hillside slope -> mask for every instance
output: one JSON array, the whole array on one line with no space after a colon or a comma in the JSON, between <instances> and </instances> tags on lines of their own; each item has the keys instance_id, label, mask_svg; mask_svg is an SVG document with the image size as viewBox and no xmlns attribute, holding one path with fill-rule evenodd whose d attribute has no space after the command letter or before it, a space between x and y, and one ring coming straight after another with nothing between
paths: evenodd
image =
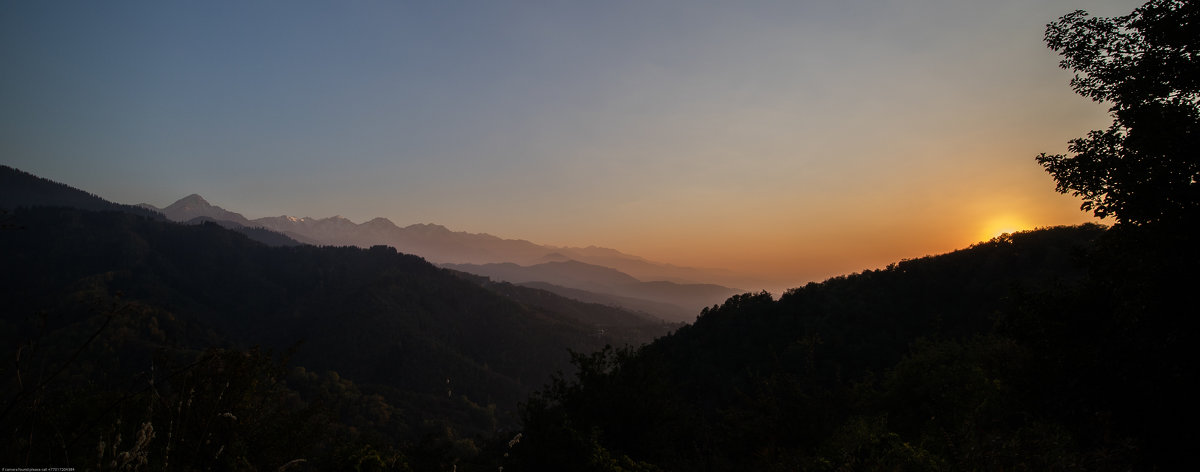
<instances>
[{"instance_id":1,"label":"hillside slope","mask_svg":"<svg viewBox=\"0 0 1200 472\"><path fill-rule=\"evenodd\" d=\"M381 454L392 463L427 469L495 459L478 448L516 426L516 403L568 364L570 350L589 352L607 345L639 345L676 327L612 307L576 302L547 292L475 281L387 247L270 247L213 223L176 224L140 208L108 204L100 198L45 180L39 198L0 200L4 226L0 231L0 300L0 347L18 362L0 373L0 421L13 425L20 438L0 448L3 457L25 465L85 465L77 460L96 448L95 437L137 437L139 424L174 429L174 439L147 442L153 467L172 467L276 469L296 457L307 457L313 470L329 469ZM212 433L207 420L179 423L192 400L243 420L223 432L224 441L180 452L172 441L197 441ZM63 207L79 202L108 212ZM61 199L60 192L78 193L87 198ZM145 408L156 403L174 402L175 408Z\"/></svg>"},{"instance_id":2,"label":"hillside slope","mask_svg":"<svg viewBox=\"0 0 1200 472\"><path fill-rule=\"evenodd\" d=\"M1182 270L1196 261L1194 249L1183 252L1179 235L1153 239L1174 244L1158 246L1095 226L1053 228L1011 235L948 254L911 260L794 289L775 301L768 293L738 295L717 308L704 311L695 323L638 350L618 350L575 358L581 372L573 378L561 378L530 400L524 414L526 434L518 464L526 469L759 470L1127 470L1179 465L1192 438L1188 406L1193 395L1195 322L1174 312L1196 279Z\"/></svg>"}]
</instances>

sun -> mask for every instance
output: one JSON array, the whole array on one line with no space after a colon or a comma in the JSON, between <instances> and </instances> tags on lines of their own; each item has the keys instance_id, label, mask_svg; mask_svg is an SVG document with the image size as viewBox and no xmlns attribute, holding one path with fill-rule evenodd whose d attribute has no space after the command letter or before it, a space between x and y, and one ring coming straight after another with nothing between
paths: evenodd
<instances>
[{"instance_id":1,"label":"sun","mask_svg":"<svg viewBox=\"0 0 1200 472\"><path fill-rule=\"evenodd\" d=\"M1011 215L1002 215L987 220L982 226L979 236L980 241L986 241L1002 235L1032 229L1031 225L1022 218Z\"/></svg>"}]
</instances>

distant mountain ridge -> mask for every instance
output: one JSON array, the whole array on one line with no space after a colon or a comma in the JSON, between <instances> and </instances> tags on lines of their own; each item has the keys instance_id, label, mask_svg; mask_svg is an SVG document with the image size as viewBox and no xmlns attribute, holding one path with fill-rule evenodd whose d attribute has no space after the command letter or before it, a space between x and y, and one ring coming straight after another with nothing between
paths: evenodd
<instances>
[{"instance_id":1,"label":"distant mountain ridge","mask_svg":"<svg viewBox=\"0 0 1200 472\"><path fill-rule=\"evenodd\" d=\"M677 320L683 322L691 322L697 317L697 311L691 308L687 308L677 305L638 298L611 294L601 293L543 282L524 282L517 285L530 288L544 290L571 299L589 303L595 303L618 307L636 312L644 312L664 320Z\"/></svg>"},{"instance_id":2,"label":"distant mountain ridge","mask_svg":"<svg viewBox=\"0 0 1200 472\"><path fill-rule=\"evenodd\" d=\"M508 262L523 265L531 265L551 261L575 260L589 264L613 268L641 280L659 280L687 284L703 281L746 287L762 286L762 282L746 278L725 270L684 267L655 262L613 249L593 246L583 247L560 247L537 244L523 239L505 239L490 234L455 231L437 224L420 223L401 227L388 219L380 217L358 224L339 216L323 218L280 216L249 219L238 213L213 205L197 194L192 194L164 208L142 203L142 207L161 212L173 221L187 221L200 216L248 227L260 227L281 233L301 242L320 245L345 245L367 247L380 244L391 246L402 252L419 255L432 262L447 264L483 264Z\"/></svg>"}]
</instances>

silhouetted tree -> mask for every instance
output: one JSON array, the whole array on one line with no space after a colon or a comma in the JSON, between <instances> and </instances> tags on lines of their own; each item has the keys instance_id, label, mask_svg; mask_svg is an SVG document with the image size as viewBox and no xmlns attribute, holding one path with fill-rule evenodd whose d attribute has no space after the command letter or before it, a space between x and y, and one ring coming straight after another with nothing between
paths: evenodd
<instances>
[{"instance_id":1,"label":"silhouetted tree","mask_svg":"<svg viewBox=\"0 0 1200 472\"><path fill-rule=\"evenodd\" d=\"M1192 218L1200 208L1200 155L1200 27L1200 2L1181 0L1152 0L1124 17L1095 18L1082 11L1073 12L1048 25L1045 36L1047 45L1064 57L1059 66L1077 72L1070 84L1076 92L1098 102L1111 103L1112 125L1105 131L1096 130L1069 142L1070 155L1042 153L1036 159L1057 180L1057 191L1083 197L1082 209L1102 218L1114 216L1119 223L1135 225Z\"/></svg>"}]
</instances>

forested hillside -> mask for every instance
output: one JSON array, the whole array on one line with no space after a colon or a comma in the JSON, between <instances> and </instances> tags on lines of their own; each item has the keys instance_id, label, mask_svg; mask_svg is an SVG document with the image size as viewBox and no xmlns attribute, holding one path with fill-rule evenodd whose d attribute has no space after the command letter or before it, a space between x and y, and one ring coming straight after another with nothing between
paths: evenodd
<instances>
[{"instance_id":1,"label":"forested hillside","mask_svg":"<svg viewBox=\"0 0 1200 472\"><path fill-rule=\"evenodd\" d=\"M918 259L795 289L774 300L766 293L741 295L704 312L696 323L639 350L618 350L575 358L581 370L575 378L561 378L527 403L523 447L518 457L526 467L542 470L560 467L576 470L729 470L746 468L769 470L1170 470L1189 461L1194 422L1196 321L1192 315L1197 251L1179 234L1084 227L1019 233L947 255Z\"/></svg>"},{"instance_id":2,"label":"forested hillside","mask_svg":"<svg viewBox=\"0 0 1200 472\"><path fill-rule=\"evenodd\" d=\"M1074 432L1041 408L1042 395L1056 395L1038 387L1040 353L1017 339L1054 321L1040 320L1028 327L1020 314L1034 298L1049 291L1078 291L1085 276L1084 257L1103 233L1103 227L1057 228L1011 235L950 254L900 262L880 271L868 271L794 289L775 301L766 293L735 296L722 305L705 310L696 323L639 350L578 357L582 371L574 380L561 379L528 404L524 458L529 466L606 469L595 457L624 458L628 466L639 461L669 470L729 470L744 466L773 470L835 469L845 465L938 469L949 465L1054 468L1032 452L1053 449L1054 459L1084 464L1085 452L1073 450Z\"/></svg>"},{"instance_id":3,"label":"forested hillside","mask_svg":"<svg viewBox=\"0 0 1200 472\"><path fill-rule=\"evenodd\" d=\"M518 426L513 412L519 400L567 365L568 349L591 351L608 344L640 344L672 328L660 322L609 307L579 303L542 291L499 292L391 248L268 247L214 224L182 225L122 212L97 212L68 208L15 208L5 214L0 296L4 299L2 342L18 361L4 370L3 423L13 425L19 440L5 444L5 457L19 457L29 464L92 464L98 440L108 441L118 465L142 427L157 428L158 441L147 440L139 452L151 468L166 466L173 448L172 466L230 468L243 461L258 469L274 469L297 457L324 469L365 454L395 466L448 467L471 460L490 460L479 448ZM188 449L172 441L197 441L219 421L222 444ZM186 412L191 401L207 410ZM125 446L112 443L117 434L127 438Z\"/></svg>"},{"instance_id":4,"label":"forested hillside","mask_svg":"<svg viewBox=\"0 0 1200 472\"><path fill-rule=\"evenodd\" d=\"M23 206L57 206L99 211L120 211L165 220L164 216L152 210L137 206L113 203L93 194L73 187L36 176L5 165L0 165L0 208L13 208Z\"/></svg>"}]
</instances>

